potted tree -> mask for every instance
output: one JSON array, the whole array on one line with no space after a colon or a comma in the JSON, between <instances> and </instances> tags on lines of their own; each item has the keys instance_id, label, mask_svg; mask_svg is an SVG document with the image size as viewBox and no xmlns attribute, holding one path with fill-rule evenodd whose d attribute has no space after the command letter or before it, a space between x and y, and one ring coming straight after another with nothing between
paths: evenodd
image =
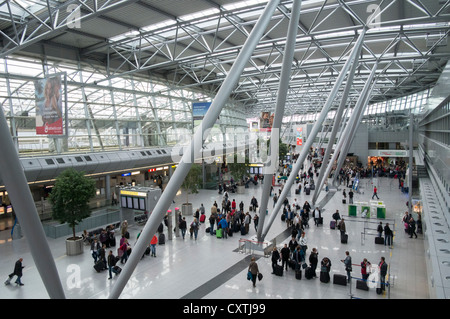
<instances>
[{"instance_id":1,"label":"potted tree","mask_svg":"<svg viewBox=\"0 0 450 319\"><path fill-rule=\"evenodd\" d=\"M249 159L248 157L242 158L244 157L236 153L235 155L234 153L234 160L231 162L227 163L227 166L229 171L231 175L235 180L237 184L237 193L242 195L245 191L244 178L247 175L248 171L249 163Z\"/></svg>"},{"instance_id":2,"label":"potted tree","mask_svg":"<svg viewBox=\"0 0 450 319\"><path fill-rule=\"evenodd\" d=\"M89 202L95 195L95 181L85 176L83 172L79 172L71 168L64 171L56 178L55 184L50 194L49 199L52 205L52 215L53 219L58 220L61 224L66 223L72 228L72 237L66 238L66 249L67 255L77 255L83 253L83 244L82 237L76 236L75 231L75 226L79 224L83 219L89 217L91 213Z\"/></svg>"},{"instance_id":3,"label":"potted tree","mask_svg":"<svg viewBox=\"0 0 450 319\"><path fill-rule=\"evenodd\" d=\"M186 192L186 202L182 204L182 215L192 215L193 213L192 203L190 203L188 198L189 194L194 194L198 193L199 186L202 181L202 169L200 165L193 163L189 172L186 177L181 186Z\"/></svg>"}]
</instances>

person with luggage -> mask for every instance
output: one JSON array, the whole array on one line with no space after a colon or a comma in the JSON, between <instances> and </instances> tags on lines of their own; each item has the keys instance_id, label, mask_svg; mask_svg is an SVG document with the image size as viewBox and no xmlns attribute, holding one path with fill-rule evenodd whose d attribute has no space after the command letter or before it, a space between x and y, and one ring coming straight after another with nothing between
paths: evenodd
<instances>
[{"instance_id":1,"label":"person with luggage","mask_svg":"<svg viewBox=\"0 0 450 319\"><path fill-rule=\"evenodd\" d=\"M319 226L320 224L321 217L321 213L318 207L316 207L314 211L314 221L316 226Z\"/></svg>"},{"instance_id":2,"label":"person with luggage","mask_svg":"<svg viewBox=\"0 0 450 319\"><path fill-rule=\"evenodd\" d=\"M97 263L97 260L99 256L99 253L98 253L101 247L100 243L99 243L97 238L93 238L95 239L91 242L91 254L94 260L94 264Z\"/></svg>"},{"instance_id":3,"label":"person with luggage","mask_svg":"<svg viewBox=\"0 0 450 319\"><path fill-rule=\"evenodd\" d=\"M228 230L229 226L227 220L224 218L222 218L219 222L218 226L218 230L217 231L221 230L222 234L221 236L218 236L218 238L222 238L222 237L226 239L228 234Z\"/></svg>"},{"instance_id":4,"label":"person with luggage","mask_svg":"<svg viewBox=\"0 0 450 319\"><path fill-rule=\"evenodd\" d=\"M385 290L386 282L387 269L388 269L387 263L385 261L385 257L381 257L381 259L378 265L379 266L380 280L381 286L381 290L383 291Z\"/></svg>"},{"instance_id":5,"label":"person with luggage","mask_svg":"<svg viewBox=\"0 0 450 319\"><path fill-rule=\"evenodd\" d=\"M21 282L21 278L23 275L22 269L24 268L23 264L22 266L23 258L19 258L15 263L14 269L12 273L8 275L8 277L6 281L5 280L5 285L9 285L10 283L10 282L14 276L17 276L15 283L20 286L21 286L25 285Z\"/></svg>"},{"instance_id":6,"label":"person with luggage","mask_svg":"<svg viewBox=\"0 0 450 319\"><path fill-rule=\"evenodd\" d=\"M338 227L341 233L341 238L344 234L345 236L346 231L346 227L344 219L342 218L340 222L339 223Z\"/></svg>"},{"instance_id":7,"label":"person with luggage","mask_svg":"<svg viewBox=\"0 0 450 319\"><path fill-rule=\"evenodd\" d=\"M382 237L383 229L382 222L380 222L377 228L378 236L378 237Z\"/></svg>"},{"instance_id":8,"label":"person with luggage","mask_svg":"<svg viewBox=\"0 0 450 319\"><path fill-rule=\"evenodd\" d=\"M391 246L393 243L393 233L389 226L389 223L386 223L384 227L385 240L384 244L387 245Z\"/></svg>"},{"instance_id":9,"label":"person with luggage","mask_svg":"<svg viewBox=\"0 0 450 319\"><path fill-rule=\"evenodd\" d=\"M343 262L345 266L345 270L347 273L347 282L350 283L351 278L352 264L352 260L349 251L346 251L345 254L346 254L346 258L340 261Z\"/></svg>"},{"instance_id":10,"label":"person with luggage","mask_svg":"<svg viewBox=\"0 0 450 319\"><path fill-rule=\"evenodd\" d=\"M114 267L116 264L116 258L113 254L112 250L110 250L108 254L107 261L108 271L109 275L108 279L112 279L112 272L114 272ZM117 274L119 273L115 272L117 276Z\"/></svg>"},{"instance_id":11,"label":"person with luggage","mask_svg":"<svg viewBox=\"0 0 450 319\"><path fill-rule=\"evenodd\" d=\"M339 210L335 210L337 211L332 215L332 217L335 222L335 229L337 229L338 222L341 218L339 212Z\"/></svg>"},{"instance_id":12,"label":"person with luggage","mask_svg":"<svg viewBox=\"0 0 450 319\"><path fill-rule=\"evenodd\" d=\"M353 204L353 198L354 194L351 188L348 194L349 196L349 204Z\"/></svg>"},{"instance_id":13,"label":"person with luggage","mask_svg":"<svg viewBox=\"0 0 450 319\"><path fill-rule=\"evenodd\" d=\"M259 269L257 264L256 262L256 258L252 256L250 264L248 268L248 270L251 274L251 280L253 283L253 287L256 287L256 280L259 273Z\"/></svg>"},{"instance_id":14,"label":"person with luggage","mask_svg":"<svg viewBox=\"0 0 450 319\"><path fill-rule=\"evenodd\" d=\"M295 249L298 245L298 243L294 235L289 242L288 245L289 248L291 253L292 253L296 250Z\"/></svg>"},{"instance_id":15,"label":"person with luggage","mask_svg":"<svg viewBox=\"0 0 450 319\"><path fill-rule=\"evenodd\" d=\"M331 262L328 257L324 257L321 262L321 268L320 277L320 281L324 283L328 283L330 280L330 273L329 275L331 268Z\"/></svg>"},{"instance_id":16,"label":"person with luggage","mask_svg":"<svg viewBox=\"0 0 450 319\"><path fill-rule=\"evenodd\" d=\"M272 262L272 274L275 274L276 270L276 268L278 265L278 261L282 260L280 254L275 246L273 249L271 258Z\"/></svg>"}]
</instances>

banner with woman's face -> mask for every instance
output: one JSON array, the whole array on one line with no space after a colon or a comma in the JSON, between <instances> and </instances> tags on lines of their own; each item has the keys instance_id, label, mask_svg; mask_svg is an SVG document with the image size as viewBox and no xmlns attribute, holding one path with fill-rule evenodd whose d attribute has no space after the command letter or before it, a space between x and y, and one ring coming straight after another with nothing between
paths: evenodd
<instances>
[{"instance_id":1,"label":"banner with woman's face","mask_svg":"<svg viewBox=\"0 0 450 319\"><path fill-rule=\"evenodd\" d=\"M36 134L51 135L63 135L64 133L63 127L62 96L62 84L60 75L54 76L38 80L34 82L35 86L36 102Z\"/></svg>"}]
</instances>

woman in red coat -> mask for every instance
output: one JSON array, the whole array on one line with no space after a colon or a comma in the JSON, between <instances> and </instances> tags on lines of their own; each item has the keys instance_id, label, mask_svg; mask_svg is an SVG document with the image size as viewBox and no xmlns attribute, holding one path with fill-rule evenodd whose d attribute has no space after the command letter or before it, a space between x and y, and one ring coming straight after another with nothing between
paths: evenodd
<instances>
[{"instance_id":1,"label":"woman in red coat","mask_svg":"<svg viewBox=\"0 0 450 319\"><path fill-rule=\"evenodd\" d=\"M156 257L156 246L158 242L158 239L156 235L154 235L150 243L151 252L151 256Z\"/></svg>"}]
</instances>

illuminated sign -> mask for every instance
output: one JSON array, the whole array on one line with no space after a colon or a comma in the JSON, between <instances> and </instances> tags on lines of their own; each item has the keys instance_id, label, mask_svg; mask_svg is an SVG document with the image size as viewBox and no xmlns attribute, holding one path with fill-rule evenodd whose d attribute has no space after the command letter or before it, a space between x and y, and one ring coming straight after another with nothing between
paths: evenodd
<instances>
[{"instance_id":1,"label":"illuminated sign","mask_svg":"<svg viewBox=\"0 0 450 319\"><path fill-rule=\"evenodd\" d=\"M134 196L141 197L146 197L147 195L147 193L134 191L121 190L120 193L122 195Z\"/></svg>"}]
</instances>

